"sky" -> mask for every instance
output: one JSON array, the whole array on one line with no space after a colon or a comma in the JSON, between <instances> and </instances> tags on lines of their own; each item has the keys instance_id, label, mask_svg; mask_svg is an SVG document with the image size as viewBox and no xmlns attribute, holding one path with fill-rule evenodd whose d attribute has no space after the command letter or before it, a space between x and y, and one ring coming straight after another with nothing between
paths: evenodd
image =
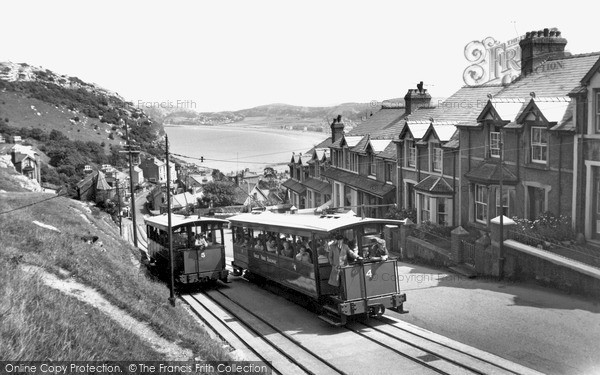
<instances>
[{"instance_id":1,"label":"sky","mask_svg":"<svg viewBox=\"0 0 600 375\"><path fill-rule=\"evenodd\" d=\"M588 4L576 0L566 3L513 1L491 2L469 1L264 1L260 0L246 1L52 1L3 1L0 27L0 61L22 62L79 78L116 92L141 108L160 104L201 111L237 110L272 103L282 103L305 106L329 106L347 102L369 102L402 97L421 80L433 97L447 97L464 85L463 72L471 63L465 58L465 46L472 41L480 41L488 37L504 42L533 30L557 27L568 41L566 49L574 54L600 51L600 41L593 32L594 13Z\"/></svg>"}]
</instances>

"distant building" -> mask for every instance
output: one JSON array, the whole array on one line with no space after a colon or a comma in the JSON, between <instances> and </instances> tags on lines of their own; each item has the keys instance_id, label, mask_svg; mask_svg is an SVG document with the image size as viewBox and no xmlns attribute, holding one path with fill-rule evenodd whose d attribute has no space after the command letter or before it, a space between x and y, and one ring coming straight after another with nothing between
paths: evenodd
<instances>
[{"instance_id":1,"label":"distant building","mask_svg":"<svg viewBox=\"0 0 600 375\"><path fill-rule=\"evenodd\" d=\"M0 144L0 155L10 155L10 160L16 171L22 174L30 179L35 180L39 183L41 183L41 161L38 153L32 146L24 146L20 144L12 144Z\"/></svg>"},{"instance_id":2,"label":"distant building","mask_svg":"<svg viewBox=\"0 0 600 375\"><path fill-rule=\"evenodd\" d=\"M144 181L144 174L142 169L138 166L134 166L133 169L133 179L132 184L133 182L134 186L142 184Z\"/></svg>"},{"instance_id":3,"label":"distant building","mask_svg":"<svg viewBox=\"0 0 600 375\"><path fill-rule=\"evenodd\" d=\"M98 203L115 197L117 190L109 185L103 172L99 171L94 171L90 173L76 185L77 199L84 201L92 201Z\"/></svg>"},{"instance_id":4,"label":"distant building","mask_svg":"<svg viewBox=\"0 0 600 375\"><path fill-rule=\"evenodd\" d=\"M17 135L14 135L9 137L9 143L12 143L17 144L22 143L22 137Z\"/></svg>"},{"instance_id":5,"label":"distant building","mask_svg":"<svg viewBox=\"0 0 600 375\"><path fill-rule=\"evenodd\" d=\"M166 183L167 177L166 163L156 158L147 158L142 161L139 166L143 171L143 175L148 181L156 183Z\"/></svg>"}]
</instances>

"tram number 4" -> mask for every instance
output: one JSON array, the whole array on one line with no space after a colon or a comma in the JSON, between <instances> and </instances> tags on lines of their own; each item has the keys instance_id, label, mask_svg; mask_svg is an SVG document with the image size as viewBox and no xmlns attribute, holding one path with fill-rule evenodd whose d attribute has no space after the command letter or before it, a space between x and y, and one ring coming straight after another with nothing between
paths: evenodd
<instances>
[{"instance_id":1,"label":"tram number 4","mask_svg":"<svg viewBox=\"0 0 600 375\"><path fill-rule=\"evenodd\" d=\"M373 277L372 270L370 269L366 272L365 276L370 278L371 280Z\"/></svg>"}]
</instances>

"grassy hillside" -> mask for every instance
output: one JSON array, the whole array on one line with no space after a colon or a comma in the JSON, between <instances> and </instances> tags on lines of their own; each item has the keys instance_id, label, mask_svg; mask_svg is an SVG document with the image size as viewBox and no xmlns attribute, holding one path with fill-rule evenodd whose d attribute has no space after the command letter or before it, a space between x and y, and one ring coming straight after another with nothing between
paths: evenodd
<instances>
[{"instance_id":1,"label":"grassy hillside","mask_svg":"<svg viewBox=\"0 0 600 375\"><path fill-rule=\"evenodd\" d=\"M164 360L166 356L153 348L151 344L128 330L123 329L104 313L92 306L45 285L38 276L24 272L24 266L37 266L61 277L67 277L92 287L114 305L124 310L166 339L192 351L194 356L207 360L225 360L228 354L203 331L181 305L172 308L168 302L168 288L163 284L152 281L133 263L132 258L139 258L139 252L119 237L117 228L105 215L95 208L90 209L79 202L65 198L35 193L0 193L0 301L0 358L15 360ZM80 240L83 235L99 236L99 240L95 245ZM34 225L34 220L55 226L61 233Z\"/></svg>"},{"instance_id":2,"label":"grassy hillside","mask_svg":"<svg viewBox=\"0 0 600 375\"><path fill-rule=\"evenodd\" d=\"M162 145L164 130L161 123L153 120L142 110L127 102L117 94L74 77L63 75L24 64L0 63L0 134L7 138L18 134L26 143L34 146L44 154L42 169L42 182L65 187L72 189L75 183L83 178L83 166L88 165L97 166L108 163L118 167L126 164L126 155L121 152L125 143L126 127L133 143L139 146L143 153L162 156L165 150Z\"/></svg>"}]
</instances>

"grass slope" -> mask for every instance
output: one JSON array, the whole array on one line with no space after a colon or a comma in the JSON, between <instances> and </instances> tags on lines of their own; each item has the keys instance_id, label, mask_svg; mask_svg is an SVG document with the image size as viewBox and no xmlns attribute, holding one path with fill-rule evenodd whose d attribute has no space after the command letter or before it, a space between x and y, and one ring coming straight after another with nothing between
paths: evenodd
<instances>
[{"instance_id":1,"label":"grass slope","mask_svg":"<svg viewBox=\"0 0 600 375\"><path fill-rule=\"evenodd\" d=\"M147 324L164 338L192 350L195 356L207 360L226 360L227 356L220 344L212 341L180 304L173 308L168 302L168 288L163 284L150 280L143 271L133 266L132 257L138 257L140 253L118 236L118 228L102 213L93 207L91 212L79 202L60 197L49 199L50 195L34 193L0 193L0 297L0 358L15 360L109 360L143 359L164 360L163 356L151 348L148 343L120 327L97 309L45 286L39 279L21 272L20 264L36 265L60 276L60 269L66 270L78 281L94 288L113 304L127 311L130 315ZM87 234L97 235L104 247L83 242L80 237ZM58 227L60 233L33 225L34 220ZM28 207L7 214L3 212L28 205Z\"/></svg>"},{"instance_id":2,"label":"grass slope","mask_svg":"<svg viewBox=\"0 0 600 375\"><path fill-rule=\"evenodd\" d=\"M58 108L53 105L37 99L28 97L16 92L6 91L0 91L0 118L9 120L7 125L20 128L27 128L42 129L49 133L53 130L59 130L71 140L76 140L91 141L99 143L103 142L107 145L118 145L124 141L117 136L112 140L108 138L111 132L112 124L102 123L97 119L88 117L80 112L72 111L65 108ZM79 117L80 121L78 123L70 120L75 117ZM94 129L97 125L98 129Z\"/></svg>"}]
</instances>

